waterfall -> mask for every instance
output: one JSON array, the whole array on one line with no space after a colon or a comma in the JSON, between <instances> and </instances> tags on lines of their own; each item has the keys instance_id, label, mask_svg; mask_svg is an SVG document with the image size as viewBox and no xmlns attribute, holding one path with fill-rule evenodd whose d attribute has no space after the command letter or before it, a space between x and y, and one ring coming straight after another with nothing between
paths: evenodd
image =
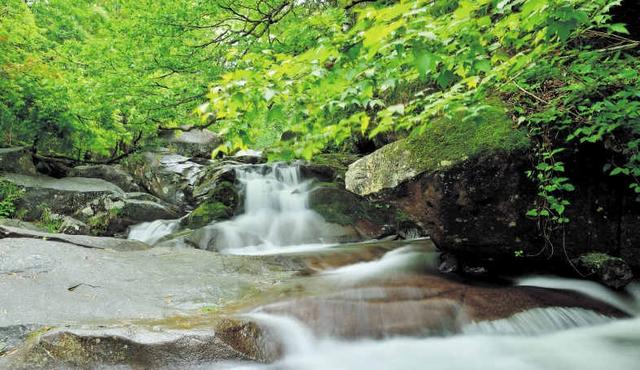
<instances>
[{"instance_id":1,"label":"waterfall","mask_svg":"<svg viewBox=\"0 0 640 370\"><path fill-rule=\"evenodd\" d=\"M200 245L204 249L213 249L233 254L264 254L303 250L323 246L328 242L325 238L327 225L321 216L309 208L308 200L312 182L302 179L299 166L295 165L276 164L270 165L241 166L235 169L236 177L240 185L244 201L244 212L229 221L216 223L209 226L209 235L205 240L206 245Z\"/></svg>"}]
</instances>

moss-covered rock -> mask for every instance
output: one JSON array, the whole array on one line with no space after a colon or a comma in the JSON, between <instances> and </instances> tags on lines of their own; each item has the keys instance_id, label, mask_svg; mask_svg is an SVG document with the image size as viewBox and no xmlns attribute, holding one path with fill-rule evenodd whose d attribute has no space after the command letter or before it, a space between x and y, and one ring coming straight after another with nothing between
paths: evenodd
<instances>
[{"instance_id":1,"label":"moss-covered rock","mask_svg":"<svg viewBox=\"0 0 640 370\"><path fill-rule=\"evenodd\" d=\"M485 114L476 119L466 119L460 116L453 119L440 118L429 124L423 133L413 135L385 146L350 165L346 174L346 189L361 195L376 194L385 189L391 189L406 181L424 173L448 168L464 160L481 153L503 150L511 151L528 146L528 140L524 131L513 129L512 123L500 108L495 108L494 112Z\"/></svg>"},{"instance_id":2,"label":"moss-covered rock","mask_svg":"<svg viewBox=\"0 0 640 370\"><path fill-rule=\"evenodd\" d=\"M214 221L231 218L234 214L235 210L222 202L216 201L206 201L202 203L188 215L183 225L190 228L197 228L202 227Z\"/></svg>"},{"instance_id":3,"label":"moss-covered rock","mask_svg":"<svg viewBox=\"0 0 640 370\"><path fill-rule=\"evenodd\" d=\"M300 167L302 175L306 178L310 178L325 182L332 182L342 184L345 182L345 174L347 171L349 165L359 159L360 157L357 155L346 153L323 153L314 156L311 162Z\"/></svg>"},{"instance_id":4,"label":"moss-covered rock","mask_svg":"<svg viewBox=\"0 0 640 370\"><path fill-rule=\"evenodd\" d=\"M601 282L606 285L615 289L619 289L627 285L633 278L633 272L627 263L622 258L614 257L604 253L592 252L580 256L572 261L576 266L584 274L589 277Z\"/></svg>"}]
</instances>

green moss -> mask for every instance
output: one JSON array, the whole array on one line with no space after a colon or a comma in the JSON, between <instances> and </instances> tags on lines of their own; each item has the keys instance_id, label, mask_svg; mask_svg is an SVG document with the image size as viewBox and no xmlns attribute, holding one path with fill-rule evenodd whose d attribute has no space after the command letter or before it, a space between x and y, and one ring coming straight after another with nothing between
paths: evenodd
<instances>
[{"instance_id":1,"label":"green moss","mask_svg":"<svg viewBox=\"0 0 640 370\"><path fill-rule=\"evenodd\" d=\"M201 204L189 214L187 226L193 228L203 227L211 222L217 220L232 218L234 212L232 208L219 201L208 201Z\"/></svg>"},{"instance_id":2,"label":"green moss","mask_svg":"<svg viewBox=\"0 0 640 370\"><path fill-rule=\"evenodd\" d=\"M313 164L328 166L338 172L345 173L349 165L359 159L359 156L353 154L345 153L324 153L315 155L312 160Z\"/></svg>"},{"instance_id":3,"label":"green moss","mask_svg":"<svg viewBox=\"0 0 640 370\"><path fill-rule=\"evenodd\" d=\"M428 171L450 166L460 161L484 152L495 151L505 151L510 152L527 147L530 144L525 131L513 128L513 123L507 116L503 108L495 106L489 110L473 118L458 116L449 119L443 118L434 121L427 126L423 133L412 135L393 148L398 154L407 153L406 160L411 162L414 168L418 168L423 171Z\"/></svg>"},{"instance_id":4,"label":"green moss","mask_svg":"<svg viewBox=\"0 0 640 370\"><path fill-rule=\"evenodd\" d=\"M580 261L584 266L595 269L600 269L606 261L616 258L608 255L604 253L593 252L580 256Z\"/></svg>"}]
</instances>

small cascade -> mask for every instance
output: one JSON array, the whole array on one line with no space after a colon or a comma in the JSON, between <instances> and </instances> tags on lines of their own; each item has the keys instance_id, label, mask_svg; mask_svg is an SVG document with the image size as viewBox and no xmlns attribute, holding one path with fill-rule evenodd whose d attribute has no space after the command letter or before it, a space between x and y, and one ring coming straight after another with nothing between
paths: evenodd
<instances>
[{"instance_id":1,"label":"small cascade","mask_svg":"<svg viewBox=\"0 0 640 370\"><path fill-rule=\"evenodd\" d=\"M156 221L142 223L131 227L129 232L128 239L137 240L144 242L150 245L154 245L164 237L177 231L179 227L179 220L154 220Z\"/></svg>"},{"instance_id":2,"label":"small cascade","mask_svg":"<svg viewBox=\"0 0 640 370\"><path fill-rule=\"evenodd\" d=\"M466 334L488 334L511 335L540 335L573 328L601 324L612 321L613 319L605 315L589 310L578 308L552 307L546 308L536 308L516 314L508 318L499 320L475 322L467 325L462 328L462 332Z\"/></svg>"},{"instance_id":3,"label":"small cascade","mask_svg":"<svg viewBox=\"0 0 640 370\"><path fill-rule=\"evenodd\" d=\"M390 251L384 254L380 259L352 264L329 270L323 271L321 274L332 278L344 284L354 284L365 280L382 278L399 274L405 273L422 271L430 267L435 268L436 253L420 250L412 246L405 246Z\"/></svg>"},{"instance_id":4,"label":"small cascade","mask_svg":"<svg viewBox=\"0 0 640 370\"><path fill-rule=\"evenodd\" d=\"M294 165L276 164L267 165L244 166L236 168L236 177L241 186L244 199L244 213L228 221L212 224L209 228L210 240L206 241L220 251L233 254L265 254L309 249L311 247L316 248L325 244L328 227L321 216L309 208L308 199L311 183L302 179L299 166Z\"/></svg>"},{"instance_id":5,"label":"small cascade","mask_svg":"<svg viewBox=\"0 0 640 370\"><path fill-rule=\"evenodd\" d=\"M517 285L522 286L533 286L537 287L568 290L578 292L584 295L606 303L630 315L636 315L640 314L640 285L636 284L630 285L627 289L628 295L619 294L597 283L590 281L565 278L548 276L529 276L531 277L522 278L517 281Z\"/></svg>"}]
</instances>

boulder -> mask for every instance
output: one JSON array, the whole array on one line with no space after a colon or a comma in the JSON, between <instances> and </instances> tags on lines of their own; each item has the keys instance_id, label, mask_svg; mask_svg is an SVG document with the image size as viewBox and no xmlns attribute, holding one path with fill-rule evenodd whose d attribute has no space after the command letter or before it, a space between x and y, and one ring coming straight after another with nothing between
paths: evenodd
<instances>
[{"instance_id":1,"label":"boulder","mask_svg":"<svg viewBox=\"0 0 640 370\"><path fill-rule=\"evenodd\" d=\"M355 228L362 240L382 238L402 231L406 237L408 229L414 228L418 236L421 232L421 228L393 206L387 203L372 201L345 190L339 186L325 186L314 188L309 195L309 206L323 217L328 223Z\"/></svg>"},{"instance_id":2,"label":"boulder","mask_svg":"<svg viewBox=\"0 0 640 370\"><path fill-rule=\"evenodd\" d=\"M74 177L97 178L105 180L116 185L126 192L140 192L141 190L140 186L136 184L132 176L128 173L119 165L87 165L85 166L79 166L72 168L68 175L70 177Z\"/></svg>"},{"instance_id":3,"label":"boulder","mask_svg":"<svg viewBox=\"0 0 640 370\"><path fill-rule=\"evenodd\" d=\"M36 175L36 168L34 164L31 152L27 149L22 147L13 147L9 148L0 148L0 172L6 172L27 175Z\"/></svg>"},{"instance_id":4,"label":"boulder","mask_svg":"<svg viewBox=\"0 0 640 370\"><path fill-rule=\"evenodd\" d=\"M174 219L181 216L175 207L161 200L150 195L146 196L142 199L129 198L126 193L125 196L112 195L108 195L95 199L79 209L74 215L91 226L92 232L99 235L117 235L121 234L127 230L129 226L145 222L154 221L160 219Z\"/></svg>"},{"instance_id":5,"label":"boulder","mask_svg":"<svg viewBox=\"0 0 640 370\"><path fill-rule=\"evenodd\" d=\"M167 142L167 145L171 151L186 157L196 157L210 159L213 151L222 143L221 137L207 129L193 129L185 131L175 130L163 132L160 137Z\"/></svg>"},{"instance_id":6,"label":"boulder","mask_svg":"<svg viewBox=\"0 0 640 370\"><path fill-rule=\"evenodd\" d=\"M183 227L188 227L193 229L202 227L214 221L219 221L229 219L238 213L241 206L242 200L235 183L236 179L234 165L227 162L219 162L207 167L202 175L195 184L193 196L198 206L192 211L181 222Z\"/></svg>"},{"instance_id":7,"label":"boulder","mask_svg":"<svg viewBox=\"0 0 640 370\"><path fill-rule=\"evenodd\" d=\"M314 156L311 162L305 164L300 167L301 173L304 178L308 178L315 179L322 182L332 182L344 185L345 181L345 175L349 165L355 162L360 157L356 155L341 153L324 153Z\"/></svg>"},{"instance_id":8,"label":"boulder","mask_svg":"<svg viewBox=\"0 0 640 370\"><path fill-rule=\"evenodd\" d=\"M24 220L29 221L36 221L41 219L45 210L62 215L72 215L80 208L88 203L105 196L125 196L124 191L117 186L102 179L88 178L67 178L59 179L43 176L33 176L14 174L5 174L0 176L0 180L8 181L25 190L24 194L16 202L16 207Z\"/></svg>"},{"instance_id":9,"label":"boulder","mask_svg":"<svg viewBox=\"0 0 640 370\"><path fill-rule=\"evenodd\" d=\"M133 159L129 160L125 165L126 169L143 188L150 193L166 202L182 207L188 206L192 201L193 188L203 172L203 166L190 160L190 158L167 152L146 152Z\"/></svg>"},{"instance_id":10,"label":"boulder","mask_svg":"<svg viewBox=\"0 0 640 370\"><path fill-rule=\"evenodd\" d=\"M624 287L631 282L634 276L632 271L628 264L621 258L613 257L603 253L587 253L573 260L573 263L579 271L589 277L615 289L619 289Z\"/></svg>"},{"instance_id":11,"label":"boulder","mask_svg":"<svg viewBox=\"0 0 640 370\"><path fill-rule=\"evenodd\" d=\"M548 241L544 238L536 219L525 216L528 211L536 206L538 188L525 174L532 166L526 149L508 150L486 150L469 157L438 164L427 158L424 163L410 159L423 152L425 148L412 148L405 143L394 143L352 164L347 174L347 188L360 194L385 200L397 206L426 229L438 247L445 251L454 253L469 261L474 259L503 268L516 267L511 262L518 260L549 267L548 257L553 257L557 267L562 264L567 272L571 272L567 257L574 258L589 252L600 252L625 259L626 263L634 268L640 267L640 230L637 226L640 219L640 204L629 189L625 179L604 174L602 170L608 158L607 151L594 144L580 144L557 159L568 164L565 175L577 189L564 195L570 203L565 214L571 221L560 228L546 230Z\"/></svg>"}]
</instances>

